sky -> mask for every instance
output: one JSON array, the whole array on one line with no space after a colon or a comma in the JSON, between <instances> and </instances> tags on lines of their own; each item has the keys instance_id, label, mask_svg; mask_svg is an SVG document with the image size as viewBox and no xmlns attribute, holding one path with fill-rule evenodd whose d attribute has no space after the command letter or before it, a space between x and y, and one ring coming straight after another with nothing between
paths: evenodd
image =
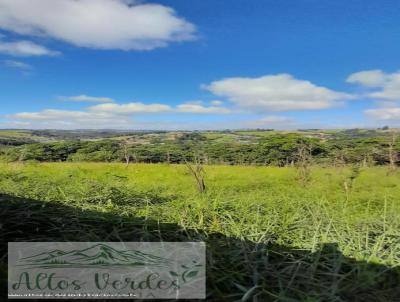
<instances>
[{"instance_id":1,"label":"sky","mask_svg":"<svg viewBox=\"0 0 400 302\"><path fill-rule=\"evenodd\" d=\"M279 0L190 0L0 0L0 129L105 129L154 130L204 130L266 128L270 129L343 128L400 127L400 5L399 0Z\"/></svg>"}]
</instances>

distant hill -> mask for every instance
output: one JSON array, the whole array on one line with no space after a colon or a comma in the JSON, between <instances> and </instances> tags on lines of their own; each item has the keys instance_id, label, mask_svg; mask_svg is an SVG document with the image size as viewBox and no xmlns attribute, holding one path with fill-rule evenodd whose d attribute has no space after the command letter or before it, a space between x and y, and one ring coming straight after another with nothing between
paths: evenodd
<instances>
[{"instance_id":1,"label":"distant hill","mask_svg":"<svg viewBox=\"0 0 400 302\"><path fill-rule=\"evenodd\" d=\"M140 252L141 251L130 250L120 251L114 248L104 244L97 244L85 249L69 251L55 250L20 259L21 265L25 265L37 267L78 267L111 266L164 266L170 263L168 259Z\"/></svg>"}]
</instances>

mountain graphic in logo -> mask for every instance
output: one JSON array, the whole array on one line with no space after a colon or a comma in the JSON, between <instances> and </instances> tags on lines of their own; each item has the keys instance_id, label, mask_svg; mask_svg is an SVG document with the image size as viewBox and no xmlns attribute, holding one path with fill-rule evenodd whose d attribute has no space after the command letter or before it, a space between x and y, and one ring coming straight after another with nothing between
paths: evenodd
<instances>
[{"instance_id":1,"label":"mountain graphic in logo","mask_svg":"<svg viewBox=\"0 0 400 302\"><path fill-rule=\"evenodd\" d=\"M23 258L19 260L20 266L24 266L45 268L66 267L64 268L80 267L98 267L121 266L150 266L154 267L167 266L170 264L170 260L160 257L134 250L127 250L121 251L104 244L96 244L92 246L81 250L64 251L62 250L54 250Z\"/></svg>"}]
</instances>

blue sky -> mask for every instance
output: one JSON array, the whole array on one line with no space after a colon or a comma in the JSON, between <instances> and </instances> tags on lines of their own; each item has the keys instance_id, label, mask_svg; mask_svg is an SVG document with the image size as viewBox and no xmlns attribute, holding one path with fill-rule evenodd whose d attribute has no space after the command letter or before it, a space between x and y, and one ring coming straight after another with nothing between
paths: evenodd
<instances>
[{"instance_id":1,"label":"blue sky","mask_svg":"<svg viewBox=\"0 0 400 302\"><path fill-rule=\"evenodd\" d=\"M140 1L120 0L0 0L0 128L46 128L73 129L78 128L167 129L274 128L278 129L400 126L400 3L396 1L351 0L347 1L307 0L287 1L237 0L233 1L197 0Z\"/></svg>"}]
</instances>

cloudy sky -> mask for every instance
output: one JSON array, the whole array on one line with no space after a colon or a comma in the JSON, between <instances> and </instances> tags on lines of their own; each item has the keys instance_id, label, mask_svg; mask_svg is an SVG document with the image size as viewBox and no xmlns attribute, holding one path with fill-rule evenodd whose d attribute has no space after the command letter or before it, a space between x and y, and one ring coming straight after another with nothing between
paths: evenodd
<instances>
[{"instance_id":1,"label":"cloudy sky","mask_svg":"<svg viewBox=\"0 0 400 302\"><path fill-rule=\"evenodd\" d=\"M396 0L296 0L237 0L233 1L197 0L0 0L0 128L105 129L190 129L265 128L286 129L400 126L400 2Z\"/></svg>"}]
</instances>

